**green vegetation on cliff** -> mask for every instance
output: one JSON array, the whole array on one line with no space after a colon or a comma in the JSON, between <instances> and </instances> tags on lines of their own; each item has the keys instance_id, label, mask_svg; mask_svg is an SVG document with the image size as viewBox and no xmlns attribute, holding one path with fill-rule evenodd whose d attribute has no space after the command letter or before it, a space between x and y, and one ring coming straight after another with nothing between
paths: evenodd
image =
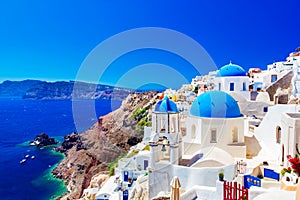
<instances>
[{"instance_id":1,"label":"green vegetation on cliff","mask_svg":"<svg viewBox=\"0 0 300 200\"><path fill-rule=\"evenodd\" d=\"M147 108L145 107L140 107L136 109L132 114L131 119L136 120L138 122L137 125L137 131L142 132L143 132L144 127L147 126L151 126L151 122L149 121L148 114L149 113Z\"/></svg>"}]
</instances>

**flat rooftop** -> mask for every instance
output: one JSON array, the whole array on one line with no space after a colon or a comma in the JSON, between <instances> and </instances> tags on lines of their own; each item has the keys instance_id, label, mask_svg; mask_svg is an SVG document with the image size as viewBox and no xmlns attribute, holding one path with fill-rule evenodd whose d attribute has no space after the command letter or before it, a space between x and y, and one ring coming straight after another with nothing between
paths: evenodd
<instances>
[{"instance_id":1,"label":"flat rooftop","mask_svg":"<svg viewBox=\"0 0 300 200\"><path fill-rule=\"evenodd\" d=\"M300 113L286 113L289 117L294 118L300 118Z\"/></svg>"}]
</instances>

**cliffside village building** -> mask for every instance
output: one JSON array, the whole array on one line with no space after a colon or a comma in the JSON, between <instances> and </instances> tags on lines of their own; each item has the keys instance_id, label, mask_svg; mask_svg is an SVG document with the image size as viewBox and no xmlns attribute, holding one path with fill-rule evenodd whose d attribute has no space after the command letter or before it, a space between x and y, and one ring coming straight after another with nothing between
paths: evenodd
<instances>
[{"instance_id":1,"label":"cliffside village building","mask_svg":"<svg viewBox=\"0 0 300 200\"><path fill-rule=\"evenodd\" d=\"M292 173L286 173L283 177L280 172L291 165L287 158L288 155L294 156L298 154L298 147L300 140L300 107L299 103L300 89L300 52L296 52L289 55L287 61L274 63L265 70L253 68L247 73L241 66L230 63L220 68L217 72L201 77L196 77L189 86L184 86L179 91L170 90L166 91L163 99L157 102L151 114L152 127L145 127L143 142L132 148L131 152L137 152L133 157L121 159L115 173L106 184L114 188L110 192L106 192L107 185L98 191L95 198L100 200L117 199L151 199L164 196L170 196L172 189L171 181L175 177L179 179L181 188L181 199L223 199L226 194L224 194L224 182L218 180L220 173L224 173L224 179L228 182L236 182L246 188L247 194L245 198L257 200L268 198L277 199L284 196L290 199L295 199L297 186L296 182L297 176ZM288 102L285 101L284 96L288 97Z\"/></svg>"}]
</instances>

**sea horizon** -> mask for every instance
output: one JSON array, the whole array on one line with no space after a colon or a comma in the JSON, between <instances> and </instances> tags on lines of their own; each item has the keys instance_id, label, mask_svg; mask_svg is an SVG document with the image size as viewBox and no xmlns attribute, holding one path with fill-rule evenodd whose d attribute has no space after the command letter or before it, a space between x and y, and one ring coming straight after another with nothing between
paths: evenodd
<instances>
[{"instance_id":1,"label":"sea horizon","mask_svg":"<svg viewBox=\"0 0 300 200\"><path fill-rule=\"evenodd\" d=\"M110 83L100 82L96 82L81 80L77 80L59 79L47 79L29 78L23 78L17 79L19 78L15 78L13 79L4 79L0 80L0 85L7 81L12 82L32 81L38 81L50 83L63 82L81 82L89 84L103 85L111 87L123 88L124 89L135 90L139 92L155 90L159 91L161 92L168 88L164 86L159 84L153 83L148 83L143 85L138 88L132 88L120 85L118 85ZM0 98L17 98L19 97L12 96L4 97L0 95ZM174 89L180 89L178 88L171 88Z\"/></svg>"}]
</instances>

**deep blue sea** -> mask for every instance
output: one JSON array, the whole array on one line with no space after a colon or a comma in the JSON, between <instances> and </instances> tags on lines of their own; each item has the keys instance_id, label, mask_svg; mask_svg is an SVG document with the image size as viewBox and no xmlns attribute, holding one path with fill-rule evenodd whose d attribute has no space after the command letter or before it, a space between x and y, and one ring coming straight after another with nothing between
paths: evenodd
<instances>
[{"instance_id":1,"label":"deep blue sea","mask_svg":"<svg viewBox=\"0 0 300 200\"><path fill-rule=\"evenodd\" d=\"M76 127L73 119L72 100L33 100L11 99L0 99L0 200L17 199L40 200L53 198L56 196L65 192L65 188L62 182L52 177L50 172L63 157L61 154L52 152L52 147L42 149L38 149L34 147L28 146L28 141L33 140L35 136L43 132L47 133L50 136L62 141L64 136L75 131L79 133L87 129L96 122L98 117L107 114L112 110L111 101L107 100L96 100L94 105L87 101L80 102L82 111L76 111L77 115L82 113L81 122L76 121ZM34 155L36 159L29 159L23 164L19 163L27 154L31 156ZM89 110L93 106L97 116L91 116L84 110ZM116 108L121 105L121 101L113 101L113 107Z\"/></svg>"}]
</instances>

